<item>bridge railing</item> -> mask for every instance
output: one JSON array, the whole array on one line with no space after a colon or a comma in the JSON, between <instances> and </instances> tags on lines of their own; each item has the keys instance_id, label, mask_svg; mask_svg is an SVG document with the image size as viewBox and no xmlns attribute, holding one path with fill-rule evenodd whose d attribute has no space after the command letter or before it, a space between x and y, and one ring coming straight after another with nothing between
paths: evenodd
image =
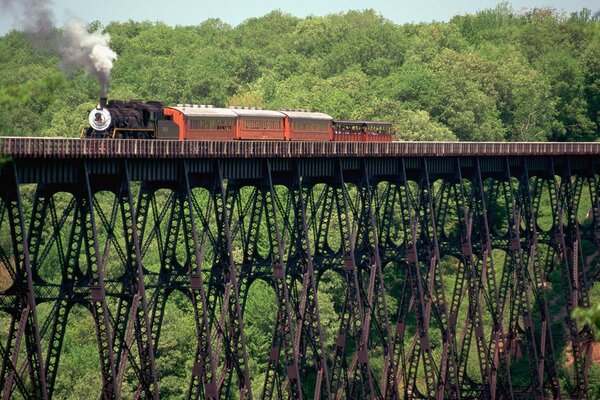
<instances>
[{"instance_id":1,"label":"bridge railing","mask_svg":"<svg viewBox=\"0 0 600 400\"><path fill-rule=\"evenodd\" d=\"M238 158L271 157L283 158L345 156L353 157L436 156L482 156L527 155L587 155L600 154L600 142L408 142L308 142L272 141L182 141L160 140L138 140L124 139L120 140L59 138L5 137L0 139L0 156L47 158L201 158L227 157Z\"/></svg>"}]
</instances>

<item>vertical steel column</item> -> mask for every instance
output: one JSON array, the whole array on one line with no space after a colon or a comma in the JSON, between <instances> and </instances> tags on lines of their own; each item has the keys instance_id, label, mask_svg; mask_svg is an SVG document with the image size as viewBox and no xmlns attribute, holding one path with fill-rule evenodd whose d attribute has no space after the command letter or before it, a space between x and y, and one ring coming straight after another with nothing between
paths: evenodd
<instances>
[{"instance_id":1,"label":"vertical steel column","mask_svg":"<svg viewBox=\"0 0 600 400\"><path fill-rule=\"evenodd\" d=\"M211 301L207 304L209 312L210 323L209 330L216 333L213 341L214 359L218 362L223 358L225 363L217 380L217 385L221 398L230 396L231 386L238 356L236 349L232 349L229 342L231 334L227 324L232 324L230 313L233 292L230 282L230 275L232 254L228 252L227 239L224 231L223 212L228 217L230 241L233 244L233 222L235 202L238 197L239 189L234 183L228 181L226 189L223 188L224 198L219 195L225 182L218 179L218 172L216 172L211 190L213 211L216 227L215 239L213 244L215 253L210 273L208 289L208 297ZM240 283L236 280L239 294ZM240 308L243 317L243 309L240 302ZM205 229L209 225L205 221ZM222 356L223 347L225 355Z\"/></svg>"},{"instance_id":2,"label":"vertical steel column","mask_svg":"<svg viewBox=\"0 0 600 400\"><path fill-rule=\"evenodd\" d=\"M589 180L590 190L590 195L592 202L593 231L593 239L596 244L597 254L600 254L600 171L595 163ZM595 279L600 279L600 267L597 266L597 268L592 275Z\"/></svg>"},{"instance_id":3,"label":"vertical steel column","mask_svg":"<svg viewBox=\"0 0 600 400\"><path fill-rule=\"evenodd\" d=\"M397 348L396 344L398 320L394 331L389 330L387 352L384 366L385 372L382 378L381 388L383 399L397 400L399 396L397 375L398 371L397 354L396 355ZM391 236L392 228L392 222L396 190L396 186L391 182L387 182L384 193L383 208L379 226L381 248L384 253L393 254L394 248L386 248L392 244ZM401 298L400 304L403 302Z\"/></svg>"},{"instance_id":4,"label":"vertical steel column","mask_svg":"<svg viewBox=\"0 0 600 400\"><path fill-rule=\"evenodd\" d=\"M457 382L461 395L465 397L480 396L480 388L474 389L472 381L467 374L467 365L473 331L472 327L473 321L473 311L472 296L467 297L467 318L464 322L464 327L459 335L457 331L458 314L467 292L473 293L473 289L469 287L469 276L473 274L472 268L468 268L471 264L472 248L470 236L467 230L471 231L470 219L465 210L466 206L462 178L460 171L460 159L456 159L454 179L445 183L440 189L444 191L440 195L439 226L443 226L440 232L444 232L443 228L450 210L454 205L458 227L458 240L452 235L445 238L448 254L455 256L458 262L457 271L448 312L448 331L456 345Z\"/></svg>"},{"instance_id":5,"label":"vertical steel column","mask_svg":"<svg viewBox=\"0 0 600 400\"><path fill-rule=\"evenodd\" d=\"M496 399L498 386L498 371L506 365L504 359L508 354L505 350L506 344L505 342L503 320L503 307L504 301L499 298L496 279L496 272L492 248L492 234L488 220L488 210L481 170L480 159L476 158L476 174L472 183L472 197L474 205L474 209L479 227L479 255L482 265L481 275L483 280L482 285L487 284L487 291L483 288L487 295L488 308L492 318L493 322L490 339L488 357L490 365L489 372L489 395L492 400ZM504 393L501 388L500 396L506 395L512 397L512 393Z\"/></svg>"},{"instance_id":6,"label":"vertical steel column","mask_svg":"<svg viewBox=\"0 0 600 400\"><path fill-rule=\"evenodd\" d=\"M540 358L537 368L538 377L543 393L545 384L545 376L547 374L551 392L554 398L561 398L558 374L556 370L556 359L547 298L544 288L545 276L545 269L541 259L537 229L537 217L533 207L533 197L530 182L527 160L523 160L523 170L519 185L521 195L520 204L521 208L520 212L525 224L525 244L530 253L524 253L528 266L527 270L529 278L532 282L531 290L535 297L541 321L539 352Z\"/></svg>"},{"instance_id":7,"label":"vertical steel column","mask_svg":"<svg viewBox=\"0 0 600 400\"><path fill-rule=\"evenodd\" d=\"M81 202L76 199L72 199L62 218L58 221L51 192L47 192L38 186L34 206L31 229L32 235L31 245L34 250L32 260L38 271L41 266L41 261L38 257L38 253L43 231L44 218L47 214L46 204L51 203L51 219L55 227L56 240L59 245L59 260L61 261L62 275L59 297L56 301L51 331L48 346L46 361L46 376L49 399L53 396L54 386L57 375L62 346L69 312L73 304L73 298L76 275L79 271L77 263L82 244L82 231ZM74 214L67 244L67 254L63 254L60 234L60 230L71 210Z\"/></svg>"},{"instance_id":8,"label":"vertical steel column","mask_svg":"<svg viewBox=\"0 0 600 400\"><path fill-rule=\"evenodd\" d=\"M187 397L192 399L203 398L214 400L219 399L219 389L216 382L216 367L212 349L208 318L208 310L201 270L204 257L204 249L206 232L202 233L203 239L199 240L194 215L192 191L189 179L189 172L187 163L183 161L182 170L185 193L185 202L187 206L183 209L185 232L190 234L185 235L186 246L188 255L188 274L190 281L190 291L196 319L198 345L196 359ZM200 380L203 386L204 394L199 386Z\"/></svg>"},{"instance_id":9,"label":"vertical steel column","mask_svg":"<svg viewBox=\"0 0 600 400\"><path fill-rule=\"evenodd\" d=\"M342 242L343 266L343 274L346 285L350 317L348 323L352 322L356 350L350 366L348 372L356 371L351 382L351 389L358 387L364 398L375 397L377 392L374 384L368 357L368 344L365 340L366 320L361 295L361 287L359 283L355 254L356 239L352 232L351 225L351 212L348 202L349 196L344 178L343 167L340 159L338 162L337 180L335 189L335 199L339 216L340 230ZM342 399L347 380L344 380L342 386L337 389L337 398Z\"/></svg>"},{"instance_id":10,"label":"vertical steel column","mask_svg":"<svg viewBox=\"0 0 600 400\"><path fill-rule=\"evenodd\" d=\"M445 298L443 279L441 271L441 256L438 238L438 224L436 220L436 203L434 199L435 194L430 179L428 161L423 160L425 173L424 182L421 188L422 225L422 232L421 236L424 240L423 247L427 249L428 254L429 282L425 288L429 319L432 311L440 326L443 344L439 370L437 378L436 398L441 399L445 397L460 398L460 389L458 379L458 360L455 346L454 335L450 334L448 313ZM457 158L458 175L460 180L460 162ZM447 199L442 191L439 199Z\"/></svg>"},{"instance_id":11,"label":"vertical steel column","mask_svg":"<svg viewBox=\"0 0 600 400\"><path fill-rule=\"evenodd\" d=\"M141 251L141 243L138 228L138 216L134 209L131 191L131 182L127 162L123 160L121 175L120 202L124 231L129 250L127 272L131 276L130 291L133 303L131 314L134 318L135 336L137 340L141 367L140 383L145 393L146 398L158 399L158 385L148 308L144 279ZM125 363L120 367L119 374L124 374Z\"/></svg>"},{"instance_id":12,"label":"vertical steel column","mask_svg":"<svg viewBox=\"0 0 600 400\"><path fill-rule=\"evenodd\" d=\"M381 391L380 398L387 390L386 385L389 380L388 376L394 374L388 367L393 357L392 347L389 340L390 334L389 321L385 296L385 287L383 278L376 208L375 202L376 196L376 187L372 187L370 181L370 173L367 167L367 163L363 159L363 174L362 203L364 218L360 223L364 224L367 238L368 249L367 250L370 254L370 275L367 299L370 310L375 314L376 322L382 342L383 349L384 365L383 373L381 377ZM369 344L370 336L370 315L365 315L365 328L363 332L363 341Z\"/></svg>"},{"instance_id":13,"label":"vertical steel column","mask_svg":"<svg viewBox=\"0 0 600 400\"><path fill-rule=\"evenodd\" d=\"M498 303L496 309L499 321L504 321L508 311L509 315L509 322L508 327L504 326L504 331L501 340L502 348L499 352L501 356L498 361L499 366L497 375L500 394L514 399L514 394L510 367L512 352L514 345L514 337L512 315L512 309L514 290L514 267L510 253L510 239L509 234L495 232L495 235L491 237L493 248L502 249L506 254L499 283L497 289L498 297ZM507 174L505 170L503 176L498 179L494 179L489 190L488 203L496 207L501 207L502 198L504 200L504 206L507 216L511 216L512 195L506 195L507 189Z\"/></svg>"},{"instance_id":14,"label":"vertical steel column","mask_svg":"<svg viewBox=\"0 0 600 400\"><path fill-rule=\"evenodd\" d=\"M282 344L284 348L287 377L289 381L288 389L290 397L296 399L303 399L301 380L298 367L298 349L294 347L295 337L294 322L291 315L289 294L287 282L286 271L284 264L284 245L280 225L276 211L275 196L275 189L273 185L270 162L266 160L266 172L268 184L265 194L265 203L266 217L269 225L271 252L273 272L273 284L277 298L278 308L278 320L280 332L277 334L279 338L278 342ZM273 380L275 371L272 367L267 370L268 376L265 381L265 388L268 381ZM269 366L275 366L278 361L269 359Z\"/></svg>"},{"instance_id":15,"label":"vertical steel column","mask_svg":"<svg viewBox=\"0 0 600 400\"><path fill-rule=\"evenodd\" d=\"M223 306L228 312L230 325L229 330L231 343L226 344L228 350L226 366L223 370L233 367L237 375L240 400L252 398L248 366L248 357L243 327L242 311L240 305L237 277L232 251L232 237L228 212L226 191L220 162L216 162L216 185L214 194L215 200L215 211L219 219L219 240L222 247L220 251L221 262L228 265L225 274L226 279ZM221 398L225 399L228 394L221 389Z\"/></svg>"},{"instance_id":16,"label":"vertical steel column","mask_svg":"<svg viewBox=\"0 0 600 400\"><path fill-rule=\"evenodd\" d=\"M40 272L35 270L39 268L38 257L44 223L48 221L49 205L52 200L52 194L43 189L43 185L37 185L28 236L29 251L29 255L32 274L35 275ZM51 370L48 366L53 365L50 358L60 352L60 344L57 352L56 344L52 337L49 344L49 350L46 359L45 369L46 383L48 398L52 397L53 386L55 375L55 371ZM66 305L59 303L55 315L57 317L62 314L61 322L66 322L66 314L68 311ZM60 245L58 257L59 265L64 266L64 254ZM56 216L55 209L52 210L51 217ZM43 337L43 328L40 332L40 337ZM56 225L54 228L56 236ZM57 239L60 241L60 234ZM62 342L62 336L59 340ZM57 220L53 218L53 222Z\"/></svg>"},{"instance_id":17,"label":"vertical steel column","mask_svg":"<svg viewBox=\"0 0 600 400\"><path fill-rule=\"evenodd\" d=\"M9 332L5 357L0 377L0 383L3 390L3 399L7 400L11 395L17 371L17 365L21 342L25 337L32 390L31 394L33 398L44 399L48 398L44 365L41 347L41 338L39 328L29 251L29 245L24 220L23 208L20 191L18 174L16 165L14 161L9 168L12 172L8 186L2 197L7 207L9 223L16 266L16 283L21 286L21 292L15 298L15 308L21 312L17 330L16 325L17 319L13 317ZM21 376L17 376L16 380L21 380ZM7 356L11 353L10 360Z\"/></svg>"},{"instance_id":18,"label":"vertical steel column","mask_svg":"<svg viewBox=\"0 0 600 400\"><path fill-rule=\"evenodd\" d=\"M416 331L407 355L402 361L403 367L399 373L403 380L403 398L426 397L420 393L416 384L416 372L418 368L421 350L421 343L426 341L423 335L424 313L424 301L418 259L417 246L418 238L417 219L418 207L415 203L407 177L405 160L401 158L402 185L399 189L404 233L404 241L407 269L405 282L409 290L403 289L403 297L401 305L407 304L398 310L410 310L412 305L415 309ZM402 338L405 331L406 321L397 325L397 336ZM402 341L399 346L403 346Z\"/></svg>"},{"instance_id":19,"label":"vertical steel column","mask_svg":"<svg viewBox=\"0 0 600 400\"><path fill-rule=\"evenodd\" d=\"M87 254L88 265L92 279L90 283L91 297L89 305L95 319L98 344L103 380L102 399L120 399L120 394L115 384L116 372L113 349L113 342L110 327L109 314L106 299L106 292L104 282L104 267L99 261L99 246L93 204L93 196L87 162L83 161L83 166L85 197L83 201L84 205L83 209L85 246Z\"/></svg>"},{"instance_id":20,"label":"vertical steel column","mask_svg":"<svg viewBox=\"0 0 600 400\"><path fill-rule=\"evenodd\" d=\"M561 176L560 186L557 191L556 174L553 162L551 173L553 186L556 196L556 209L554 225L554 235L555 247L559 260L563 280L566 311L565 322L568 328L572 349L575 373L575 395L583 399L588 399L588 367L591 357L589 332L586 327L580 334L576 322L570 317L574 308L585 304L580 304L579 285L578 256L579 236L577 216L577 207L579 203L580 191L575 191L572 184L572 176L568 167Z\"/></svg>"},{"instance_id":21,"label":"vertical steel column","mask_svg":"<svg viewBox=\"0 0 600 400\"><path fill-rule=\"evenodd\" d=\"M461 357L463 362L467 362L470 349L470 343L473 333L475 333L475 337L483 387L483 394L486 398L491 396L489 379L490 375L489 364L488 360L484 335L481 299L482 276L477 263L473 257L472 235L473 229L473 208L469 206L465 193L465 184L462 176L460 158L457 158L457 178L459 182L460 194L456 200L458 205L462 208L462 219L459 218L460 224L461 257L466 272L468 300L469 301L468 310L467 334L469 338L463 346L461 350Z\"/></svg>"},{"instance_id":22,"label":"vertical steel column","mask_svg":"<svg viewBox=\"0 0 600 400\"><path fill-rule=\"evenodd\" d=\"M397 317L391 354L393 354L393 364L390 368L393 372L393 379L388 379L387 387L384 395L386 399L395 400L400 399L399 387L402 378L403 392L406 396L408 389L406 371L407 371L406 358L404 352L404 337L406 330L406 325L408 314L411 310L414 304L414 297L412 293L408 268L408 252L409 248L406 237L404 237L404 243L398 250L397 258L402 259L398 266L403 266L405 272L401 294L398 305L397 312ZM411 228L410 221L410 214L407 207L406 200L407 196L400 193L407 188L402 181L391 183L387 201L389 209L385 219L391 225L393 218L394 206L398 205L402 226L399 228L405 233Z\"/></svg>"},{"instance_id":23,"label":"vertical steel column","mask_svg":"<svg viewBox=\"0 0 600 400\"><path fill-rule=\"evenodd\" d=\"M538 367L540 362L537 342L533 324L532 305L531 297L532 291L532 284L529 275L529 264L528 255L524 250L524 244L521 235L521 227L523 219L521 211L521 203L522 197L519 193L520 187L515 189L513 182L513 175L511 171L510 161L507 157L505 161L506 175L505 192L508 215L509 229L509 237L508 254L512 264L515 268L514 299L511 309L511 332L515 339L520 329L524 333L521 343L517 343L513 338L512 346L522 346L526 354L530 370L531 382L531 390L536 399L543 395L543 381L538 380ZM520 316L523 321L523 328L519 323Z\"/></svg>"},{"instance_id":24,"label":"vertical steel column","mask_svg":"<svg viewBox=\"0 0 600 400\"><path fill-rule=\"evenodd\" d=\"M302 294L301 292L298 326L296 333L295 348L299 348L304 335L311 336L311 341L315 343L313 349L317 373L317 379L315 385L314 399L331 399L331 389L322 327L319 314L319 308L316 281L314 273L313 258L309 236L308 218L306 204L308 200L309 189L303 186L302 178L297 167L294 185L295 191L291 191L293 199L295 221L296 249L299 254L303 277ZM323 390L323 383L326 388Z\"/></svg>"},{"instance_id":25,"label":"vertical steel column","mask_svg":"<svg viewBox=\"0 0 600 400\"><path fill-rule=\"evenodd\" d=\"M188 257L196 262L190 263L192 269L190 271L191 292L198 335L200 339L196 350L195 361L188 393L189 398L196 398L204 396L218 398L222 396L221 392L225 392L228 396L231 377L227 370L227 364L218 374L221 350L224 342L227 338L226 318L228 314L228 308L217 302L224 300L218 297L219 291L223 289L225 272L219 262L218 255L213 252L219 252L221 247L218 241L219 234L214 232L215 228L213 223L218 223L219 219L215 212L214 196L210 195L218 190L216 177L213 181L212 193L206 188L206 203L198 202L198 197L191 190L190 183L190 199L192 207L199 218L193 218L196 235L196 245L191 241L192 237L187 235L187 247ZM209 282L205 283L202 274L202 266L206 263L212 263ZM186 216L186 225L191 225L190 217ZM221 318L217 318L219 306L221 310ZM201 390L201 380L205 389L203 394ZM189 182L189 166L186 166L187 173ZM223 383L227 377L226 388ZM237 282L239 289L241 279Z\"/></svg>"},{"instance_id":26,"label":"vertical steel column","mask_svg":"<svg viewBox=\"0 0 600 400\"><path fill-rule=\"evenodd\" d=\"M415 302L415 312L417 329L413 348L409 357L408 373L406 385L406 396L411 398L416 397L423 397L436 398L438 384L434 370L435 364L433 358L429 333L430 316L429 309L425 294L424 281L419 260L420 231L419 227L421 208L421 191L424 190L425 182L430 178L426 165L422 171L418 188L419 192L418 202L414 200L406 174L406 164L402 158L402 170L404 185L405 199L407 207L405 211L408 222L408 228L405 232L405 239L407 247L407 255L409 279ZM421 394L416 384L418 367L422 355L427 395Z\"/></svg>"},{"instance_id":27,"label":"vertical steel column","mask_svg":"<svg viewBox=\"0 0 600 400\"><path fill-rule=\"evenodd\" d=\"M347 385L348 376L345 372L347 368L346 361L346 343L348 335L351 316L351 310L349 304L349 299L348 290L346 288L341 313L338 320L340 320L335 350L331 362L330 372L331 374L331 394L336 398L343 381ZM323 260L320 267L324 269L331 266L325 264L326 257L331 255L328 241L330 225L332 221L334 200L336 196L334 187L330 185L326 185L322 191L320 200L321 208L320 218L318 218L317 235L315 239L315 255ZM316 208L313 203L313 213L316 213ZM341 212L338 210L338 218Z\"/></svg>"},{"instance_id":28,"label":"vertical steel column","mask_svg":"<svg viewBox=\"0 0 600 400\"><path fill-rule=\"evenodd\" d=\"M182 202L180 188L173 189L173 198L168 211L167 232L166 231L162 249L159 242L159 251L162 250L160 256L161 262L157 285L154 291L150 304L152 308L151 319L151 340L153 344L153 352L157 355L165 308L168 297L172 290L169 286L174 274L173 271L177 268L176 249L178 238L182 223ZM160 220L155 218L159 230L160 228ZM155 192L152 192L152 201L155 202ZM155 211L156 206L152 209Z\"/></svg>"},{"instance_id":29,"label":"vertical steel column","mask_svg":"<svg viewBox=\"0 0 600 400\"><path fill-rule=\"evenodd\" d=\"M131 337L133 336L133 325L129 325L129 330L126 328L128 323L134 320L128 318L132 304L137 308L137 303L132 300L133 294L130 293L132 279L131 276L132 270L128 266L127 255L133 253L129 242L124 244L125 249L124 251L115 234L115 227L121 206L120 195L121 189L118 184L113 187L107 188L112 191L115 195L108 217L97 198L93 195L92 199L93 207L99 222L97 226L98 235L104 230L106 237L98 236L98 244L105 238L101 258L100 268L105 272L110 261L111 253L116 252L123 267L124 274L121 280L121 291L116 310L116 318L109 315L109 319L113 322L112 327L113 352L115 359L115 367L117 371L117 375L115 378L114 386L118 392L120 392L131 340L126 344L127 350L122 358L121 355L126 333ZM121 374L119 366L120 362L124 362ZM127 238L128 234L124 233L124 238ZM107 200L104 204L109 205Z\"/></svg>"}]
</instances>

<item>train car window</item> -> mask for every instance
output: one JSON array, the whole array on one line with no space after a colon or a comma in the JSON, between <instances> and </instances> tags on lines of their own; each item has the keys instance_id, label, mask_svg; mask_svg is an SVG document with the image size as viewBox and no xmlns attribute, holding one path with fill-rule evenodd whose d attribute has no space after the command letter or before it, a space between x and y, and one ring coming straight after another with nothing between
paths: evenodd
<instances>
[{"instance_id":1,"label":"train car window","mask_svg":"<svg viewBox=\"0 0 600 400\"><path fill-rule=\"evenodd\" d=\"M249 119L244 121L244 129L249 130L278 130L282 129L282 122L278 120L257 120Z\"/></svg>"},{"instance_id":2,"label":"train car window","mask_svg":"<svg viewBox=\"0 0 600 400\"><path fill-rule=\"evenodd\" d=\"M328 124L325 122L319 122L298 121L294 122L294 130L301 131L314 131L323 132L328 130Z\"/></svg>"},{"instance_id":3,"label":"train car window","mask_svg":"<svg viewBox=\"0 0 600 400\"><path fill-rule=\"evenodd\" d=\"M232 130L233 122L232 120L212 119L189 119L190 129L201 130Z\"/></svg>"},{"instance_id":4,"label":"train car window","mask_svg":"<svg viewBox=\"0 0 600 400\"><path fill-rule=\"evenodd\" d=\"M250 130L254 130L257 129L257 121L253 120L244 120L244 129Z\"/></svg>"}]
</instances>

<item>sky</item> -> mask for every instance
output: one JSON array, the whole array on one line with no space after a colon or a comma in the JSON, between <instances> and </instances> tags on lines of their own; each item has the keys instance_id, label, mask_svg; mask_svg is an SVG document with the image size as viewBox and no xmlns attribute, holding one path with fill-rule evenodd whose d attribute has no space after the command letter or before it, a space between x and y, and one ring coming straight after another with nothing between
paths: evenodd
<instances>
[{"instance_id":1,"label":"sky","mask_svg":"<svg viewBox=\"0 0 600 400\"><path fill-rule=\"evenodd\" d=\"M6 8L10 3L31 4L43 4L52 12L56 26L61 27L70 19L79 19L86 23L97 20L105 25L113 21L162 21L169 25L196 25L209 18L218 18L231 25L235 26L250 18L263 16L273 10L279 10L300 17L312 15L319 16L353 10L373 9L386 18L397 24L438 21L447 21L455 15L461 15L495 7L501 0L423 0L417 1L395 0L213 0L143 0L104 0L100 1L72 0L0 0L0 18L0 36L13 29L20 29L20 18L13 12L7 12ZM587 8L595 14L600 11L600 2L592 0L514 0L508 2L515 11L540 7L550 7L568 13Z\"/></svg>"}]
</instances>

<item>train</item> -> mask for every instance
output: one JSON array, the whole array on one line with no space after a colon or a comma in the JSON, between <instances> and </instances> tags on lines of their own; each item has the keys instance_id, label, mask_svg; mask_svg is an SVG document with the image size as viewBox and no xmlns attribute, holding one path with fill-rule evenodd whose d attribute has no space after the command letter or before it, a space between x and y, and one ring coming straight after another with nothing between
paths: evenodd
<instances>
[{"instance_id":1,"label":"train","mask_svg":"<svg viewBox=\"0 0 600 400\"><path fill-rule=\"evenodd\" d=\"M391 142L393 137L392 124L387 122L370 121L336 120L324 113L305 110L268 110L252 107L236 107L222 108L209 105L180 104L169 106L157 101L139 101L109 100L101 98L97 107L89 112L88 121L90 126L82 131L82 138L131 139L200 140L262 140L285 141L347 141L370 142Z\"/></svg>"}]
</instances>

